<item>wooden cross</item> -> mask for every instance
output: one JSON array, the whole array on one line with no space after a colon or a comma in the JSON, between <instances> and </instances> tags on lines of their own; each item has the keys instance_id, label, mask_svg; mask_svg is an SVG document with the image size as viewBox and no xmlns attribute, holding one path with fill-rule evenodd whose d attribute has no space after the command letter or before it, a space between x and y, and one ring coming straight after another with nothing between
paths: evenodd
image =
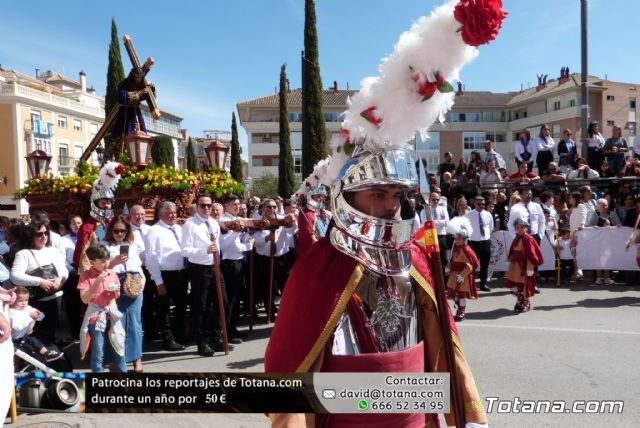
<instances>
[{"instance_id":1,"label":"wooden cross","mask_svg":"<svg viewBox=\"0 0 640 428\"><path fill-rule=\"evenodd\" d=\"M144 64L141 64L134 46L129 35L123 35L123 41L131 62L134 69L138 69L142 70L144 78L144 84L142 89L147 95L146 99L152 116L156 121L161 117L160 110L157 104L153 90L146 80L146 75L150 70L154 63L153 58L149 57ZM98 146L103 138L108 133L116 119L121 105L117 104L108 114L102 126L92 140L81 156L79 161L87 161L93 152Z\"/></svg>"}]
</instances>

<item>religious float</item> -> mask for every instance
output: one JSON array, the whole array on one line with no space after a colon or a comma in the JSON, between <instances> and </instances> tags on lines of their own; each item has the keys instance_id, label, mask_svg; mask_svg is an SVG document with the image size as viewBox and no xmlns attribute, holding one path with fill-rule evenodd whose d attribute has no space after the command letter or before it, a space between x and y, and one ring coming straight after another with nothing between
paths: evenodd
<instances>
[{"instance_id":1,"label":"religious float","mask_svg":"<svg viewBox=\"0 0 640 428\"><path fill-rule=\"evenodd\" d=\"M39 150L26 157L32 176L14 195L16 199L25 199L29 204L29 211L46 210L52 220L62 222L74 213L86 217L89 213L89 199L94 181L98 176L98 169L88 163L92 153L97 152L99 161L115 158L122 166L121 179L115 192L115 214L122 212L127 205L140 204L146 209L147 222L154 220L156 204L163 200L170 200L176 203L180 219L190 217L189 208L198 193L205 192L217 198L229 193L243 195L243 185L235 181L223 170L229 149L223 145L207 148L208 169L203 172L197 172L158 165L150 164L153 139L147 132L140 106L141 102L146 102L153 118L159 120L161 113L155 98L155 88L145 77L155 62L149 57L144 63L140 62L130 37L124 35L124 45L132 64L131 72L118 86L118 102L108 114L103 124L82 155L74 175L62 177L49 177L47 173L51 156ZM111 141L106 150L100 146L105 136Z\"/></svg>"}]
</instances>

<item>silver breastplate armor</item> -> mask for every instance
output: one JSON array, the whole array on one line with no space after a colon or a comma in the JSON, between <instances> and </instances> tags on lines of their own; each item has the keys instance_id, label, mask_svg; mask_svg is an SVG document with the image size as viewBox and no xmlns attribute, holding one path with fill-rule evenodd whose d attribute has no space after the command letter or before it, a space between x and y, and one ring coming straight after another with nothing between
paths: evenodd
<instances>
[{"instance_id":1,"label":"silver breastplate armor","mask_svg":"<svg viewBox=\"0 0 640 428\"><path fill-rule=\"evenodd\" d=\"M383 276L367 271L356 289L356 293L360 299L357 310L364 316L366 333L373 337L378 352L400 351L412 347L418 343L417 324L417 309L414 291L408 275L388 276ZM354 355L366 352L354 330L354 326L346 310L340 320L335 332L332 353L336 355Z\"/></svg>"}]
</instances>

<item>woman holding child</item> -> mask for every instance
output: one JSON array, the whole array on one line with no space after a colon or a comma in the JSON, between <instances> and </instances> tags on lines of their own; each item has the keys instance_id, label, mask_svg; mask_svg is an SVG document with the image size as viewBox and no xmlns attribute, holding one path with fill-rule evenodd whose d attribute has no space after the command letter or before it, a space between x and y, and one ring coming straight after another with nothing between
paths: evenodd
<instances>
[{"instance_id":1,"label":"woman holding child","mask_svg":"<svg viewBox=\"0 0 640 428\"><path fill-rule=\"evenodd\" d=\"M109 266L117 275L123 287L129 275L131 280L144 280L140 255L143 249L136 245L132 229L125 216L121 215L114 218L107 227L103 244L109 253ZM143 333L141 318L141 311L143 296L142 292L135 297L126 296L123 288L117 301L118 308L123 314L122 323L126 332L125 353L125 363L133 363L133 372L142 372L142 343Z\"/></svg>"}]
</instances>

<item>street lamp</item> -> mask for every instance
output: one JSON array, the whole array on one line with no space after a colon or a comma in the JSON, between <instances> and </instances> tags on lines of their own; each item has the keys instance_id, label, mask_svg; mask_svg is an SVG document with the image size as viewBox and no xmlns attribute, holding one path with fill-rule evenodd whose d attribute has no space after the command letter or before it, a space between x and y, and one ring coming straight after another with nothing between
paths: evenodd
<instances>
[{"instance_id":1,"label":"street lamp","mask_svg":"<svg viewBox=\"0 0 640 428\"><path fill-rule=\"evenodd\" d=\"M209 166L213 168L215 166L220 169L224 171L226 165L227 157L230 148L220 140L216 139L209 144L205 149L206 158L209 164Z\"/></svg>"},{"instance_id":2,"label":"street lamp","mask_svg":"<svg viewBox=\"0 0 640 428\"><path fill-rule=\"evenodd\" d=\"M143 169L150 163L151 147L153 144L153 138L140 129L139 123L136 120L136 125L135 130L126 135L124 139L124 144L127 150L133 165L136 165L139 169Z\"/></svg>"},{"instance_id":3,"label":"street lamp","mask_svg":"<svg viewBox=\"0 0 640 428\"><path fill-rule=\"evenodd\" d=\"M101 145L99 145L95 150L97 155L97 159L99 164L103 164L102 163L104 156L105 148Z\"/></svg>"},{"instance_id":4,"label":"street lamp","mask_svg":"<svg viewBox=\"0 0 640 428\"><path fill-rule=\"evenodd\" d=\"M39 149L35 150L26 156L26 158L30 174L34 178L38 178L45 177L48 173L49 167L52 157L45 152Z\"/></svg>"}]
</instances>

